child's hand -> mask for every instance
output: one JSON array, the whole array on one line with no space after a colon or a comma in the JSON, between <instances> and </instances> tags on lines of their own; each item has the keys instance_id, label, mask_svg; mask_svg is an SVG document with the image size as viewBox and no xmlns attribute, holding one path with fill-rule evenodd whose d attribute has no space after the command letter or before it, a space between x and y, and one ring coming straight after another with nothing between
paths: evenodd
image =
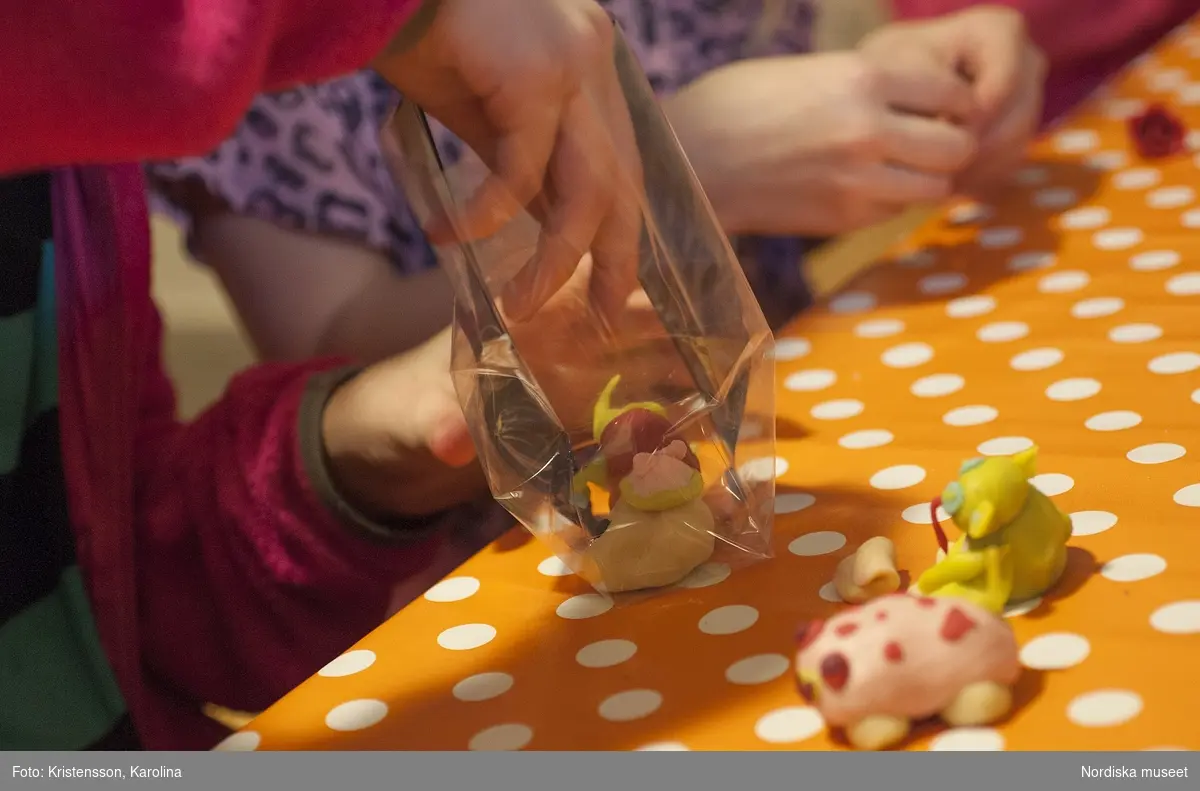
<instances>
[{"instance_id":1,"label":"child's hand","mask_svg":"<svg viewBox=\"0 0 1200 791\"><path fill-rule=\"evenodd\" d=\"M448 329L411 351L378 363L337 389L326 406L322 423L322 432L330 473L341 494L364 513L379 518L428 515L480 497L489 491L481 470L475 462L475 452L449 373L451 335Z\"/></svg>"}]
</instances>

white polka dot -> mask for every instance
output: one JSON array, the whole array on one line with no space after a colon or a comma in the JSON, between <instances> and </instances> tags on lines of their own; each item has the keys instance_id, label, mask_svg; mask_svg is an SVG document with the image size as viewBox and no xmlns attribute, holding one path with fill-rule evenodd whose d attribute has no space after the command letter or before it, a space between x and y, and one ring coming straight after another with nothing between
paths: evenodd
<instances>
[{"instance_id":1,"label":"white polka dot","mask_svg":"<svg viewBox=\"0 0 1200 791\"><path fill-rule=\"evenodd\" d=\"M1085 287L1090 281L1090 277L1086 272L1075 270L1058 272L1044 276L1039 282L1038 289L1043 293L1064 293L1078 290Z\"/></svg>"},{"instance_id":2,"label":"white polka dot","mask_svg":"<svg viewBox=\"0 0 1200 791\"><path fill-rule=\"evenodd\" d=\"M594 669L611 667L626 662L634 656L638 649L635 643L622 639L610 639L594 642L580 649L575 656L577 663L584 667Z\"/></svg>"},{"instance_id":3,"label":"white polka dot","mask_svg":"<svg viewBox=\"0 0 1200 791\"><path fill-rule=\"evenodd\" d=\"M1103 111L1107 117L1118 120L1123 120L1139 114L1144 110L1146 104L1144 100L1135 98L1114 98L1103 102Z\"/></svg>"},{"instance_id":4,"label":"white polka dot","mask_svg":"<svg viewBox=\"0 0 1200 791\"><path fill-rule=\"evenodd\" d=\"M561 559L556 556L552 556L542 561L537 567L537 571L544 576L553 577L562 577L571 575L573 572Z\"/></svg>"},{"instance_id":5,"label":"white polka dot","mask_svg":"<svg viewBox=\"0 0 1200 791\"><path fill-rule=\"evenodd\" d=\"M1125 690L1101 690L1078 696L1071 701L1067 709L1067 717L1075 724L1084 727L1109 727L1124 724L1138 715L1142 709L1142 699L1136 693Z\"/></svg>"},{"instance_id":6,"label":"white polka dot","mask_svg":"<svg viewBox=\"0 0 1200 791\"><path fill-rule=\"evenodd\" d=\"M570 620L587 619L601 615L609 611L613 605L612 599L606 596L595 594L582 594L570 598L563 602L556 608L556 612L559 617Z\"/></svg>"},{"instance_id":7,"label":"white polka dot","mask_svg":"<svg viewBox=\"0 0 1200 791\"><path fill-rule=\"evenodd\" d=\"M1034 443L1030 438L1018 436L1006 436L987 440L979 444L976 451L985 456L1002 456L1013 455L1032 447Z\"/></svg>"},{"instance_id":8,"label":"white polka dot","mask_svg":"<svg viewBox=\"0 0 1200 791\"><path fill-rule=\"evenodd\" d=\"M1014 181L1018 184L1026 186L1031 186L1044 183L1048 177L1048 173L1045 168L1032 166L1019 169L1014 175Z\"/></svg>"},{"instance_id":9,"label":"white polka dot","mask_svg":"<svg viewBox=\"0 0 1200 791\"><path fill-rule=\"evenodd\" d=\"M1173 497L1174 502L1180 505L1191 507L1200 507L1200 484L1191 484L1176 491Z\"/></svg>"},{"instance_id":10,"label":"white polka dot","mask_svg":"<svg viewBox=\"0 0 1200 791\"><path fill-rule=\"evenodd\" d=\"M855 431L840 437L837 444L846 449L857 450L875 448L886 445L894 440L894 436L890 431L879 429Z\"/></svg>"},{"instance_id":11,"label":"white polka dot","mask_svg":"<svg viewBox=\"0 0 1200 791\"><path fill-rule=\"evenodd\" d=\"M1127 454L1128 459L1136 463L1147 465L1165 463L1182 458L1187 452L1183 446L1172 443L1153 443L1140 446L1131 450Z\"/></svg>"},{"instance_id":12,"label":"white polka dot","mask_svg":"<svg viewBox=\"0 0 1200 791\"><path fill-rule=\"evenodd\" d=\"M1035 597L1032 599L1008 604L1004 609L1003 615L1007 618L1014 618L1023 616L1033 611L1039 607L1042 601L1041 597Z\"/></svg>"},{"instance_id":13,"label":"white polka dot","mask_svg":"<svg viewBox=\"0 0 1200 791\"><path fill-rule=\"evenodd\" d=\"M776 341L772 354L773 359L777 361L789 361L801 358L808 355L811 351L811 342L803 338L784 338Z\"/></svg>"},{"instance_id":14,"label":"white polka dot","mask_svg":"<svg viewBox=\"0 0 1200 791\"><path fill-rule=\"evenodd\" d=\"M1047 473L1037 475L1029 479L1029 483L1046 495L1052 497L1066 492L1074 487L1074 480L1069 476L1059 473Z\"/></svg>"},{"instance_id":15,"label":"white polka dot","mask_svg":"<svg viewBox=\"0 0 1200 791\"><path fill-rule=\"evenodd\" d=\"M822 420L838 420L854 417L862 413L865 407L862 402L855 399L838 399L819 403L810 410L811 417Z\"/></svg>"},{"instance_id":16,"label":"white polka dot","mask_svg":"<svg viewBox=\"0 0 1200 791\"><path fill-rule=\"evenodd\" d=\"M925 343L919 342L915 342L897 345L885 351L881 358L884 365L894 368L907 368L919 366L929 361L935 355L932 347Z\"/></svg>"},{"instance_id":17,"label":"white polka dot","mask_svg":"<svg viewBox=\"0 0 1200 791\"><path fill-rule=\"evenodd\" d=\"M881 338L893 336L903 331L905 327L905 323L897 319L872 319L861 322L855 327L855 333L858 337L867 338Z\"/></svg>"},{"instance_id":18,"label":"white polka dot","mask_svg":"<svg viewBox=\"0 0 1200 791\"><path fill-rule=\"evenodd\" d=\"M796 392L810 392L825 389L833 385L837 379L836 373L826 369L811 369L791 374L785 378L784 383L785 389Z\"/></svg>"},{"instance_id":19,"label":"white polka dot","mask_svg":"<svg viewBox=\"0 0 1200 791\"><path fill-rule=\"evenodd\" d=\"M1176 95L1176 99L1181 105L1188 106L1195 106L1200 104L1200 85L1193 83L1184 86L1179 89Z\"/></svg>"},{"instance_id":20,"label":"white polka dot","mask_svg":"<svg viewBox=\"0 0 1200 791\"><path fill-rule=\"evenodd\" d=\"M957 205L951 208L948 213L948 219L952 225L966 225L985 221L993 215L991 208L985 205L974 202L970 202Z\"/></svg>"},{"instance_id":21,"label":"white polka dot","mask_svg":"<svg viewBox=\"0 0 1200 791\"><path fill-rule=\"evenodd\" d=\"M930 744L929 751L1004 751L1005 741L1003 735L993 728L983 727L961 727L947 730L934 737Z\"/></svg>"},{"instance_id":22,"label":"white polka dot","mask_svg":"<svg viewBox=\"0 0 1200 791\"><path fill-rule=\"evenodd\" d=\"M943 295L960 290L967 284L967 278L963 273L952 272L933 274L922 278L918 285L920 291L927 295Z\"/></svg>"},{"instance_id":23,"label":"white polka dot","mask_svg":"<svg viewBox=\"0 0 1200 791\"><path fill-rule=\"evenodd\" d=\"M1159 608L1152 615L1150 621L1152 627L1158 631L1168 634L1200 634L1200 600L1189 600L1176 602Z\"/></svg>"},{"instance_id":24,"label":"white polka dot","mask_svg":"<svg viewBox=\"0 0 1200 791\"><path fill-rule=\"evenodd\" d=\"M486 624L474 623L461 625L449 628L440 633L437 639L438 644L442 647L449 650L471 650L487 644L495 638L497 633L495 628Z\"/></svg>"},{"instance_id":25,"label":"white polka dot","mask_svg":"<svg viewBox=\"0 0 1200 791\"><path fill-rule=\"evenodd\" d=\"M1020 660L1026 667L1037 670L1061 670L1076 666L1084 661L1090 653L1090 644L1087 639L1079 635L1070 633L1048 633L1032 639L1021 648Z\"/></svg>"},{"instance_id":26,"label":"white polka dot","mask_svg":"<svg viewBox=\"0 0 1200 791\"><path fill-rule=\"evenodd\" d=\"M1086 157L1083 164L1090 169L1100 171L1112 171L1125 167L1128 163L1128 157L1124 151L1111 150L1094 153Z\"/></svg>"},{"instance_id":27,"label":"white polka dot","mask_svg":"<svg viewBox=\"0 0 1200 791\"><path fill-rule=\"evenodd\" d=\"M1171 268L1178 265L1182 259L1178 252L1167 250L1158 250L1139 253L1131 256L1129 263L1131 268L1137 271L1156 271Z\"/></svg>"},{"instance_id":28,"label":"white polka dot","mask_svg":"<svg viewBox=\"0 0 1200 791\"><path fill-rule=\"evenodd\" d=\"M1200 209L1192 209L1183 213L1181 217L1181 224L1187 228L1200 228Z\"/></svg>"},{"instance_id":29,"label":"white polka dot","mask_svg":"<svg viewBox=\"0 0 1200 791\"><path fill-rule=\"evenodd\" d=\"M1183 186L1173 186L1156 189L1147 195L1147 206L1156 209L1166 209L1182 207L1195 202L1195 193L1191 187Z\"/></svg>"},{"instance_id":30,"label":"white polka dot","mask_svg":"<svg viewBox=\"0 0 1200 791\"><path fill-rule=\"evenodd\" d=\"M788 550L793 555L808 557L829 554L838 550L845 546L847 541L846 537L841 533L833 531L819 531L801 535L789 543Z\"/></svg>"},{"instance_id":31,"label":"white polka dot","mask_svg":"<svg viewBox=\"0 0 1200 791\"><path fill-rule=\"evenodd\" d=\"M1016 321L1002 321L990 323L980 328L977 333L977 337L980 341L989 343L1010 342L1028 336L1030 329L1027 323Z\"/></svg>"},{"instance_id":32,"label":"white polka dot","mask_svg":"<svg viewBox=\"0 0 1200 791\"><path fill-rule=\"evenodd\" d=\"M1101 383L1094 379L1088 378L1072 378L1058 381L1050 385L1045 392L1048 398L1055 401L1073 401L1082 400L1094 396L1100 392L1102 388Z\"/></svg>"},{"instance_id":33,"label":"white polka dot","mask_svg":"<svg viewBox=\"0 0 1200 791\"><path fill-rule=\"evenodd\" d=\"M1099 136L1096 131L1089 129L1078 129L1076 130L1064 130L1054 135L1053 142L1055 148L1058 152L1066 154L1079 154L1094 150L1099 144Z\"/></svg>"},{"instance_id":34,"label":"white polka dot","mask_svg":"<svg viewBox=\"0 0 1200 791\"><path fill-rule=\"evenodd\" d=\"M949 411L943 415L943 422L949 426L964 427L983 425L996 419L999 413L995 408L985 405L972 405L957 408Z\"/></svg>"},{"instance_id":35,"label":"white polka dot","mask_svg":"<svg viewBox=\"0 0 1200 791\"><path fill-rule=\"evenodd\" d=\"M1164 335L1162 328L1154 324L1146 323L1134 323L1118 326L1109 331L1108 337L1111 341L1119 343L1142 343L1156 340Z\"/></svg>"},{"instance_id":36,"label":"white polka dot","mask_svg":"<svg viewBox=\"0 0 1200 791\"><path fill-rule=\"evenodd\" d=\"M955 393L964 387L965 381L962 376L955 374L936 374L920 378L912 384L910 389L913 395L923 398L941 397Z\"/></svg>"},{"instance_id":37,"label":"white polka dot","mask_svg":"<svg viewBox=\"0 0 1200 791\"><path fill-rule=\"evenodd\" d=\"M371 699L360 699L347 702L337 706L328 712L325 718L325 724L329 729L340 732L352 732L367 729L377 724L387 717L389 710L388 705L383 701Z\"/></svg>"},{"instance_id":38,"label":"white polka dot","mask_svg":"<svg viewBox=\"0 0 1200 791\"><path fill-rule=\"evenodd\" d=\"M754 685L766 683L778 678L788 671L790 666L790 660L786 656L779 654L763 654L745 658L734 663L727 668L725 675L726 679L731 683L739 685Z\"/></svg>"},{"instance_id":39,"label":"white polka dot","mask_svg":"<svg viewBox=\"0 0 1200 791\"><path fill-rule=\"evenodd\" d=\"M676 583L676 587L687 589L700 589L716 585L728 578L732 571L728 563L710 562L698 566L682 580Z\"/></svg>"},{"instance_id":40,"label":"white polka dot","mask_svg":"<svg viewBox=\"0 0 1200 791\"><path fill-rule=\"evenodd\" d=\"M1194 272L1190 272L1172 277L1166 284L1166 288L1167 292L1175 296L1194 296L1200 293L1200 273Z\"/></svg>"},{"instance_id":41,"label":"white polka dot","mask_svg":"<svg viewBox=\"0 0 1200 791\"><path fill-rule=\"evenodd\" d=\"M994 249L1010 247L1020 243L1024 236L1024 231L1019 227L996 227L982 230L978 236L979 245L986 249Z\"/></svg>"},{"instance_id":42,"label":"white polka dot","mask_svg":"<svg viewBox=\"0 0 1200 791\"><path fill-rule=\"evenodd\" d=\"M1108 531L1117 524L1118 518L1115 514L1105 511L1092 510L1090 511L1081 511L1070 514L1070 519L1072 526L1072 536L1078 537L1095 535Z\"/></svg>"},{"instance_id":43,"label":"white polka dot","mask_svg":"<svg viewBox=\"0 0 1200 791\"><path fill-rule=\"evenodd\" d=\"M1060 224L1064 229L1075 230L1080 230L1101 228L1109 223L1111 219L1111 213L1106 207L1088 206L1078 208L1065 213L1060 217Z\"/></svg>"},{"instance_id":44,"label":"white polka dot","mask_svg":"<svg viewBox=\"0 0 1200 791\"><path fill-rule=\"evenodd\" d=\"M1154 373L1164 375L1171 375L1191 372L1200 369L1200 354L1193 352L1175 352L1155 357L1148 365L1149 370Z\"/></svg>"},{"instance_id":45,"label":"white polka dot","mask_svg":"<svg viewBox=\"0 0 1200 791\"><path fill-rule=\"evenodd\" d=\"M775 514L787 514L797 512L809 508L815 503L816 499L812 494L806 493L791 493L778 495L775 500L774 507Z\"/></svg>"},{"instance_id":46,"label":"white polka dot","mask_svg":"<svg viewBox=\"0 0 1200 791\"><path fill-rule=\"evenodd\" d=\"M1085 319L1098 318L1112 315L1123 309L1125 304L1123 299L1116 297L1097 297L1076 302L1072 307L1071 314L1074 318Z\"/></svg>"},{"instance_id":47,"label":"white polka dot","mask_svg":"<svg viewBox=\"0 0 1200 791\"><path fill-rule=\"evenodd\" d=\"M922 525L932 525L931 504L927 502L907 507L902 513L902 517L907 523ZM939 505L938 512L938 518L939 522L945 522L950 520L950 516Z\"/></svg>"},{"instance_id":48,"label":"white polka dot","mask_svg":"<svg viewBox=\"0 0 1200 791\"><path fill-rule=\"evenodd\" d=\"M1044 209L1062 209L1072 205L1077 202L1077 196L1073 189L1058 187L1051 187L1039 190L1033 195L1033 203L1036 207Z\"/></svg>"},{"instance_id":49,"label":"white polka dot","mask_svg":"<svg viewBox=\"0 0 1200 791\"><path fill-rule=\"evenodd\" d=\"M1048 268L1056 264L1056 257L1053 253L1042 251L1026 251L1012 256L1007 263L1007 270L1014 272L1022 272Z\"/></svg>"},{"instance_id":50,"label":"white polka dot","mask_svg":"<svg viewBox=\"0 0 1200 791\"><path fill-rule=\"evenodd\" d=\"M424 598L431 602L445 603L454 602L466 599L475 594L481 587L480 581L474 577L465 576L461 577L454 577L443 580L432 587L424 594Z\"/></svg>"},{"instance_id":51,"label":"white polka dot","mask_svg":"<svg viewBox=\"0 0 1200 791\"><path fill-rule=\"evenodd\" d=\"M253 731L241 731L230 735L220 742L213 750L227 752L249 752L257 750L261 743L261 735Z\"/></svg>"},{"instance_id":52,"label":"white polka dot","mask_svg":"<svg viewBox=\"0 0 1200 791\"><path fill-rule=\"evenodd\" d=\"M1188 73L1182 69L1172 68L1152 72L1149 76L1147 81L1150 89L1159 92L1174 91L1186 85L1189 77Z\"/></svg>"},{"instance_id":53,"label":"white polka dot","mask_svg":"<svg viewBox=\"0 0 1200 791\"><path fill-rule=\"evenodd\" d=\"M729 635L744 631L752 627L759 620L759 611L753 607L746 605L728 605L711 610L700 619L698 627L702 632L712 635Z\"/></svg>"},{"instance_id":54,"label":"white polka dot","mask_svg":"<svg viewBox=\"0 0 1200 791\"><path fill-rule=\"evenodd\" d=\"M874 308L877 303L877 299L872 293L860 291L851 291L836 296L829 304L829 308L833 313L842 314L852 314L865 312Z\"/></svg>"},{"instance_id":55,"label":"white polka dot","mask_svg":"<svg viewBox=\"0 0 1200 791\"><path fill-rule=\"evenodd\" d=\"M601 718L613 722L626 722L641 719L652 714L662 706L663 696L655 690L643 689L634 689L614 694L602 701L598 708L598 712Z\"/></svg>"},{"instance_id":56,"label":"white polka dot","mask_svg":"<svg viewBox=\"0 0 1200 791\"><path fill-rule=\"evenodd\" d=\"M1136 190L1147 189L1156 185L1162 180L1159 171L1153 168L1140 167L1128 169L1116 174L1112 177L1112 185L1116 188L1122 190Z\"/></svg>"},{"instance_id":57,"label":"white polka dot","mask_svg":"<svg viewBox=\"0 0 1200 791\"><path fill-rule=\"evenodd\" d=\"M1107 579L1116 582L1134 582L1144 580L1161 574L1167 567L1167 561L1158 555L1145 553L1127 555L1116 558L1104 564L1100 571L1101 575Z\"/></svg>"},{"instance_id":58,"label":"white polka dot","mask_svg":"<svg viewBox=\"0 0 1200 791\"><path fill-rule=\"evenodd\" d=\"M1037 371L1047 369L1061 363L1064 358L1064 353L1057 348L1045 347L1026 351L1016 355L1010 361L1011 367L1019 371Z\"/></svg>"},{"instance_id":59,"label":"white polka dot","mask_svg":"<svg viewBox=\"0 0 1200 791\"><path fill-rule=\"evenodd\" d=\"M689 751L688 747L682 743L678 742L659 742L649 744L636 748L635 751L651 751L655 752L660 751L664 752L681 751Z\"/></svg>"},{"instance_id":60,"label":"white polka dot","mask_svg":"<svg viewBox=\"0 0 1200 791\"><path fill-rule=\"evenodd\" d=\"M1112 228L1096 232L1092 238L1093 245L1099 249L1106 250L1124 250L1139 244L1143 239L1143 234L1141 230L1136 228Z\"/></svg>"},{"instance_id":61,"label":"white polka dot","mask_svg":"<svg viewBox=\"0 0 1200 791\"><path fill-rule=\"evenodd\" d=\"M1191 401L1194 403L1200 404L1200 389L1198 389L1193 391L1190 397Z\"/></svg>"},{"instance_id":62,"label":"white polka dot","mask_svg":"<svg viewBox=\"0 0 1200 791\"><path fill-rule=\"evenodd\" d=\"M832 582L827 582L818 590L818 596L824 601L835 603L840 603L843 601L835 586Z\"/></svg>"},{"instance_id":63,"label":"white polka dot","mask_svg":"<svg viewBox=\"0 0 1200 791\"><path fill-rule=\"evenodd\" d=\"M519 751L529 744L533 737L533 730L527 725L516 723L508 723L490 727L475 734L468 743L468 750L489 752L496 751Z\"/></svg>"},{"instance_id":64,"label":"white polka dot","mask_svg":"<svg viewBox=\"0 0 1200 791\"><path fill-rule=\"evenodd\" d=\"M514 685L514 680L511 675L501 672L488 672L474 675L466 678L456 684L452 689L452 693L455 698L464 702L480 702L495 698L509 691Z\"/></svg>"},{"instance_id":65,"label":"white polka dot","mask_svg":"<svg viewBox=\"0 0 1200 791\"><path fill-rule=\"evenodd\" d=\"M996 298L986 295L974 295L955 299L946 304L946 314L952 318L972 318L984 315L994 310L996 306Z\"/></svg>"},{"instance_id":66,"label":"white polka dot","mask_svg":"<svg viewBox=\"0 0 1200 791\"><path fill-rule=\"evenodd\" d=\"M377 657L373 651L364 649L359 649L346 652L328 663L318 672L319 676L331 678L345 677L359 673L371 667L375 662Z\"/></svg>"},{"instance_id":67,"label":"white polka dot","mask_svg":"<svg viewBox=\"0 0 1200 791\"><path fill-rule=\"evenodd\" d=\"M924 268L933 264L935 259L933 251L925 249L919 249L903 253L896 258L896 263L900 266L906 268Z\"/></svg>"},{"instance_id":68,"label":"white polka dot","mask_svg":"<svg viewBox=\"0 0 1200 791\"><path fill-rule=\"evenodd\" d=\"M822 732L825 727L824 720L816 709L805 706L790 706L772 711L760 718L755 725L755 734L764 742L775 744L800 742L811 738Z\"/></svg>"},{"instance_id":69,"label":"white polka dot","mask_svg":"<svg viewBox=\"0 0 1200 791\"><path fill-rule=\"evenodd\" d=\"M1087 419L1084 424L1090 430L1103 432L1124 430L1135 427L1142 422L1142 416L1135 412L1126 410L1117 410L1097 414Z\"/></svg>"},{"instance_id":70,"label":"white polka dot","mask_svg":"<svg viewBox=\"0 0 1200 791\"><path fill-rule=\"evenodd\" d=\"M785 474L790 466L786 459L779 457L762 457L747 461L738 468L738 472L744 481L748 483L769 481Z\"/></svg>"},{"instance_id":71,"label":"white polka dot","mask_svg":"<svg viewBox=\"0 0 1200 791\"><path fill-rule=\"evenodd\" d=\"M875 488L883 490L897 490L911 487L918 484L924 480L927 474L925 469L917 465L905 464L886 468L875 473L870 480L871 485Z\"/></svg>"}]
</instances>

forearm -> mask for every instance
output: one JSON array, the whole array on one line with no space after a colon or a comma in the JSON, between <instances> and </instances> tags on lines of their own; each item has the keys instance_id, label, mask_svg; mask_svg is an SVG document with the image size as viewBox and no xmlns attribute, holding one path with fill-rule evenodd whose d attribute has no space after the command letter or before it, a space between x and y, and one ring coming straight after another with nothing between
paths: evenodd
<instances>
[{"instance_id":1,"label":"forearm","mask_svg":"<svg viewBox=\"0 0 1200 791\"><path fill-rule=\"evenodd\" d=\"M1 5L8 35L0 54L0 101L8 119L6 144L0 152L0 173L71 163L100 163L170 158L213 148L231 130L255 94L271 87L332 77L365 64L389 41L416 4L415 0L123 0L102 3L50 0L39 2L4 0Z\"/></svg>"}]
</instances>

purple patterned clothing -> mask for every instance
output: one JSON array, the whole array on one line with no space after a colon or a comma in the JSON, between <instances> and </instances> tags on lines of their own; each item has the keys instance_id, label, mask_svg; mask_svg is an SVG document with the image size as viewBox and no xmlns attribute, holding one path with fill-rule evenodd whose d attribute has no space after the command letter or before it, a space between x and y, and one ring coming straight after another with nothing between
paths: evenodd
<instances>
[{"instance_id":1,"label":"purple patterned clothing","mask_svg":"<svg viewBox=\"0 0 1200 791\"><path fill-rule=\"evenodd\" d=\"M300 230L349 238L385 253L402 271L413 272L437 265L434 255L383 163L377 132L400 99L397 93L373 72L364 71L330 83L260 97L231 139L207 156L151 166L155 179L171 182L199 179L234 211ZM749 57L801 53L810 49L811 0L787 0L780 24L763 33L764 0L600 0L621 25L658 95L669 95L716 67ZM774 325L806 306L810 297L798 270L806 243L795 239L746 239L737 244L753 286ZM439 149L453 158L458 142L439 128ZM187 228L188 218L182 209L157 198L157 206L168 211Z\"/></svg>"}]
</instances>

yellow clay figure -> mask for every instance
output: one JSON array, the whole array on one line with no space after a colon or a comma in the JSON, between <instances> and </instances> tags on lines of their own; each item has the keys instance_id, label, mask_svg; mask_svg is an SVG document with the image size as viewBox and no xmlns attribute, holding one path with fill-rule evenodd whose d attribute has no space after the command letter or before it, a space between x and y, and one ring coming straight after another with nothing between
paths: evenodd
<instances>
[{"instance_id":1,"label":"yellow clay figure","mask_svg":"<svg viewBox=\"0 0 1200 791\"><path fill-rule=\"evenodd\" d=\"M606 427L616 418L626 412L636 409L645 409L665 418L666 411L662 406L654 402L636 402L614 409L611 405L612 396L620 380L620 375L615 375L609 381L601 393L594 408L593 419L593 429L595 442L599 442Z\"/></svg>"},{"instance_id":2,"label":"yellow clay figure","mask_svg":"<svg viewBox=\"0 0 1200 791\"><path fill-rule=\"evenodd\" d=\"M1034 475L1037 447L1032 447L1011 457L972 458L960 467L958 479L945 488L939 502L964 536L949 546L945 557L919 577L916 587L926 595L966 598L999 615L1008 603L1024 601L1041 595L1059 581L1066 564L1066 545L1072 530L1069 518L1058 509L1049 498L1027 481Z\"/></svg>"}]
</instances>

